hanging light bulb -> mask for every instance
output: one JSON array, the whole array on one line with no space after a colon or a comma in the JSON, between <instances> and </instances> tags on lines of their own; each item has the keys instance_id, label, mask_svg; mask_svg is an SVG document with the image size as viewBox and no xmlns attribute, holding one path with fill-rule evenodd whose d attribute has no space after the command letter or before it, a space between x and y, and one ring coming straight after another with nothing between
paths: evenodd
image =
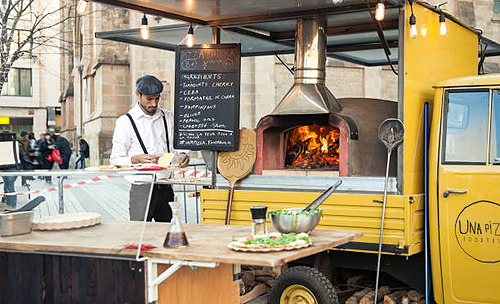
<instances>
[{"instance_id":1,"label":"hanging light bulb","mask_svg":"<svg viewBox=\"0 0 500 304\"><path fill-rule=\"evenodd\" d=\"M344 1L342 0L331 0L332 4L334 5L338 5L342 3Z\"/></svg>"},{"instance_id":2,"label":"hanging light bulb","mask_svg":"<svg viewBox=\"0 0 500 304\"><path fill-rule=\"evenodd\" d=\"M385 7L384 0L377 0L377 2L375 10L375 19L378 21L382 21L385 17Z\"/></svg>"},{"instance_id":3,"label":"hanging light bulb","mask_svg":"<svg viewBox=\"0 0 500 304\"><path fill-rule=\"evenodd\" d=\"M140 32L142 40L143 39L148 39L149 37L149 30L148 21L146 16L145 13L141 20Z\"/></svg>"},{"instance_id":4,"label":"hanging light bulb","mask_svg":"<svg viewBox=\"0 0 500 304\"><path fill-rule=\"evenodd\" d=\"M410 28L410 37L412 38L416 38L418 33L417 31L416 20L416 16L412 13L409 20Z\"/></svg>"},{"instance_id":5,"label":"hanging light bulb","mask_svg":"<svg viewBox=\"0 0 500 304\"><path fill-rule=\"evenodd\" d=\"M194 43L194 30L191 23L189 28L188 33L186 36L186 46L189 47L193 47Z\"/></svg>"},{"instance_id":6,"label":"hanging light bulb","mask_svg":"<svg viewBox=\"0 0 500 304\"><path fill-rule=\"evenodd\" d=\"M79 0L77 7L77 12L79 15L83 15L87 11L89 2L89 0Z\"/></svg>"},{"instance_id":7,"label":"hanging light bulb","mask_svg":"<svg viewBox=\"0 0 500 304\"><path fill-rule=\"evenodd\" d=\"M446 20L444 15L441 11L440 17L439 15L440 30L440 34L442 35L446 35L447 31L447 29Z\"/></svg>"}]
</instances>

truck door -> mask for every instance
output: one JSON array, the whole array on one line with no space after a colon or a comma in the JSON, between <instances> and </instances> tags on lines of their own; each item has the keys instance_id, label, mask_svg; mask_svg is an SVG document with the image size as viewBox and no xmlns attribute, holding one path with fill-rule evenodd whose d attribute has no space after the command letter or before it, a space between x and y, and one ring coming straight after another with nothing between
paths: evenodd
<instances>
[{"instance_id":1,"label":"truck door","mask_svg":"<svg viewBox=\"0 0 500 304\"><path fill-rule=\"evenodd\" d=\"M440 253L442 277L433 279L442 279L444 303L499 303L500 285L498 277L500 273L500 97L499 90L479 89L470 89L466 90L452 89L445 91L443 121L437 184Z\"/></svg>"}]
</instances>

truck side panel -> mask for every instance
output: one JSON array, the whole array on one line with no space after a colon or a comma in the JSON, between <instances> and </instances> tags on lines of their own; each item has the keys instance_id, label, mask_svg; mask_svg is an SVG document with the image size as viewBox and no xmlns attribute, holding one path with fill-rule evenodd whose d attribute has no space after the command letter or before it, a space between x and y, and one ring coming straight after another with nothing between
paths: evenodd
<instances>
[{"instance_id":1,"label":"truck side panel","mask_svg":"<svg viewBox=\"0 0 500 304\"><path fill-rule=\"evenodd\" d=\"M424 156L423 151L424 130L423 121L424 117L423 106L426 101L432 101L434 92L433 86L444 80L457 77L477 74L478 34L450 19L446 19L447 35L440 35L439 26L439 14L426 8L414 1L413 9L416 17L419 34L416 38L409 38L409 27L405 26L403 71L404 75L404 98L399 109L400 117L402 116L405 127L405 137L402 145L403 149L399 148L399 153L403 153L404 166L403 171L403 194L423 193ZM406 21L411 14L410 6L406 4L405 9ZM425 28L426 34L421 33Z\"/></svg>"},{"instance_id":2,"label":"truck side panel","mask_svg":"<svg viewBox=\"0 0 500 304\"><path fill-rule=\"evenodd\" d=\"M380 230L381 203L382 195L368 194L355 194L335 193L320 206L324 213L317 229L363 230L364 236L354 244L348 244L347 248L364 251L376 251L378 247L378 241ZM388 195L383 243L387 249L386 253L409 255L422 251L423 235L423 201L422 196L407 197L396 195ZM317 197L319 193L307 192L242 191L235 191L231 216L231 224L242 225L248 225L250 230L251 220L250 207L256 205L267 205L269 210L288 208L303 208ZM201 189L201 221L205 224L224 224L228 192L227 190L219 190Z\"/></svg>"}]
</instances>

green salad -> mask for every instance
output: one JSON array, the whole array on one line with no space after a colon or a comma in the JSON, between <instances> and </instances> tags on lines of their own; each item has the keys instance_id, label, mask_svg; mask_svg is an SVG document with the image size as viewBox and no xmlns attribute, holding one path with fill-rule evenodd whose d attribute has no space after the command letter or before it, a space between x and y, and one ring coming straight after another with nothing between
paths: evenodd
<instances>
[{"instance_id":1,"label":"green salad","mask_svg":"<svg viewBox=\"0 0 500 304\"><path fill-rule=\"evenodd\" d=\"M267 212L271 215L310 215L318 213L322 213L321 209L315 209L304 211L305 210L300 211L289 209L282 209L278 210L275 210Z\"/></svg>"}]
</instances>

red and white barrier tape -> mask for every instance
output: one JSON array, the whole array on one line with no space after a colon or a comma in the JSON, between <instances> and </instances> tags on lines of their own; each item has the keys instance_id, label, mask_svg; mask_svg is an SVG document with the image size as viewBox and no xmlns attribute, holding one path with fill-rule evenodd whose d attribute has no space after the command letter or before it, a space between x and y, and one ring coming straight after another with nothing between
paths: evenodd
<instances>
[{"instance_id":1,"label":"red and white barrier tape","mask_svg":"<svg viewBox=\"0 0 500 304\"><path fill-rule=\"evenodd\" d=\"M106 176L102 175L104 176L99 176L91 179L78 182L70 184L63 185L64 190L65 189L83 185L99 182L103 180L115 177L117 176ZM0 196L8 196L19 195L36 194L44 192L53 192L58 190L58 188L56 187L50 187L52 188L37 190L33 190L25 192L0 193Z\"/></svg>"},{"instance_id":2,"label":"red and white barrier tape","mask_svg":"<svg viewBox=\"0 0 500 304\"><path fill-rule=\"evenodd\" d=\"M185 170L181 170L175 171L174 177L182 178L183 177L195 177L200 178L209 177L211 176L211 172L207 170L195 170L197 171L190 169L183 169Z\"/></svg>"},{"instance_id":3,"label":"red and white barrier tape","mask_svg":"<svg viewBox=\"0 0 500 304\"><path fill-rule=\"evenodd\" d=\"M208 171L202 170L204 171L196 170L181 170L175 172L174 176L179 178L186 177L195 177L199 178L206 177L210 177L211 173ZM112 178L117 176L108 176L102 175L104 176L99 176L91 179L78 182L70 184L63 185L63 188L66 189L84 185L98 182L107 179ZM31 194L36 194L44 192L53 192L59 189L56 187L51 187L51 188L39 190L34 190L23 192L1 193L0 192L0 196L26 195Z\"/></svg>"}]
</instances>

